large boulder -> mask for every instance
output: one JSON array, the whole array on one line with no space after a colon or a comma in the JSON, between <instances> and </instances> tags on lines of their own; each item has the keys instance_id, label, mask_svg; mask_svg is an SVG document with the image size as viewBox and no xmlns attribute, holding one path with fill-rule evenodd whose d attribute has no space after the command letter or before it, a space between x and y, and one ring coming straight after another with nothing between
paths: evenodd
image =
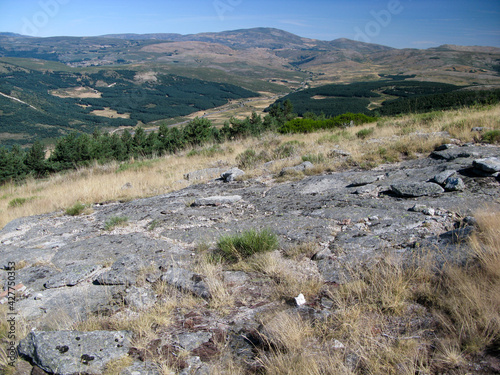
<instances>
[{"instance_id":1,"label":"large boulder","mask_svg":"<svg viewBox=\"0 0 500 375\"><path fill-rule=\"evenodd\" d=\"M70 375L79 374L98 375L104 372L106 364L127 354L130 347L131 334L127 331L100 331L88 332L70 331L36 332L31 333L21 341L18 348L20 354L45 371L56 375Z\"/></svg>"}]
</instances>

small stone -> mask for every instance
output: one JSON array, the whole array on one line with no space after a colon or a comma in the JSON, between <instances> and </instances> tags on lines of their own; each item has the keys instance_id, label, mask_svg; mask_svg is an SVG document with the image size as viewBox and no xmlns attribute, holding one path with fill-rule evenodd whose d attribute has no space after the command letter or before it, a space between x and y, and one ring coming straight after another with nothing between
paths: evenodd
<instances>
[{"instance_id":1,"label":"small stone","mask_svg":"<svg viewBox=\"0 0 500 375\"><path fill-rule=\"evenodd\" d=\"M477 220L475 217L471 216L466 216L463 221L467 224L471 226L476 226L478 225Z\"/></svg>"},{"instance_id":2,"label":"small stone","mask_svg":"<svg viewBox=\"0 0 500 375\"><path fill-rule=\"evenodd\" d=\"M296 306L301 306L307 303L306 302L304 295L301 292L295 299Z\"/></svg>"},{"instance_id":3,"label":"small stone","mask_svg":"<svg viewBox=\"0 0 500 375\"><path fill-rule=\"evenodd\" d=\"M409 211L416 212L422 212L427 209L427 206L425 205L419 204L415 204L414 206L409 209Z\"/></svg>"},{"instance_id":4,"label":"small stone","mask_svg":"<svg viewBox=\"0 0 500 375\"><path fill-rule=\"evenodd\" d=\"M457 177L451 177L453 178L448 178L446 181L445 190L448 191L462 191L465 189L465 185L462 179Z\"/></svg>"},{"instance_id":5,"label":"small stone","mask_svg":"<svg viewBox=\"0 0 500 375\"><path fill-rule=\"evenodd\" d=\"M345 345L341 342L337 340L334 340L332 347L334 349L344 349L345 347Z\"/></svg>"},{"instance_id":6,"label":"small stone","mask_svg":"<svg viewBox=\"0 0 500 375\"><path fill-rule=\"evenodd\" d=\"M435 212L436 211L432 208L426 208L422 210L422 213L429 216L434 216Z\"/></svg>"},{"instance_id":7,"label":"small stone","mask_svg":"<svg viewBox=\"0 0 500 375\"><path fill-rule=\"evenodd\" d=\"M442 172L434 176L435 177L431 180L441 185L443 185L445 184L447 179L454 176L456 173L456 171L454 170L446 170Z\"/></svg>"},{"instance_id":8,"label":"small stone","mask_svg":"<svg viewBox=\"0 0 500 375\"><path fill-rule=\"evenodd\" d=\"M128 182L122 186L121 189L121 190L125 190L133 188L133 185L129 182Z\"/></svg>"},{"instance_id":9,"label":"small stone","mask_svg":"<svg viewBox=\"0 0 500 375\"><path fill-rule=\"evenodd\" d=\"M246 173L238 168L233 168L221 174L221 179L226 182L231 182L233 181L238 177L242 176Z\"/></svg>"}]
</instances>

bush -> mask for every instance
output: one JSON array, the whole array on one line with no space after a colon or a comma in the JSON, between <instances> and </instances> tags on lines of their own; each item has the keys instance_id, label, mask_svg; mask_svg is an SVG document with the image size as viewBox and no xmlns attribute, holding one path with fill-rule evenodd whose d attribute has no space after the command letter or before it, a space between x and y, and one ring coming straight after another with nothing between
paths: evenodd
<instances>
[{"instance_id":1,"label":"bush","mask_svg":"<svg viewBox=\"0 0 500 375\"><path fill-rule=\"evenodd\" d=\"M357 137L361 139L365 139L372 135L374 132L374 128L371 128L367 129L363 129L357 132L356 135Z\"/></svg>"},{"instance_id":2,"label":"bush","mask_svg":"<svg viewBox=\"0 0 500 375\"><path fill-rule=\"evenodd\" d=\"M128 218L127 217L113 216L105 222L105 226L104 229L108 231L114 230L113 229L117 226L122 226L128 222Z\"/></svg>"},{"instance_id":3,"label":"bush","mask_svg":"<svg viewBox=\"0 0 500 375\"><path fill-rule=\"evenodd\" d=\"M244 232L241 235L225 236L218 240L217 247L220 254L227 262L235 262L247 258L256 253L268 252L277 249L279 245L277 236L267 228L259 232L252 230Z\"/></svg>"},{"instance_id":4,"label":"bush","mask_svg":"<svg viewBox=\"0 0 500 375\"><path fill-rule=\"evenodd\" d=\"M326 161L326 159L323 153L319 153L317 154L309 154L302 156L302 161L306 162L307 161L308 161L314 164L318 164L322 163Z\"/></svg>"},{"instance_id":5,"label":"bush","mask_svg":"<svg viewBox=\"0 0 500 375\"><path fill-rule=\"evenodd\" d=\"M26 203L27 202L33 199L34 198L15 198L9 202L8 207L11 208L19 207Z\"/></svg>"},{"instance_id":6,"label":"bush","mask_svg":"<svg viewBox=\"0 0 500 375\"><path fill-rule=\"evenodd\" d=\"M500 130L496 129L497 130L493 130L485 132L482 137L483 142L492 144L499 143L500 143Z\"/></svg>"},{"instance_id":7,"label":"bush","mask_svg":"<svg viewBox=\"0 0 500 375\"><path fill-rule=\"evenodd\" d=\"M78 202L73 205L73 206L65 210L66 215L75 216L80 215L87 207L87 206L79 202Z\"/></svg>"},{"instance_id":8,"label":"bush","mask_svg":"<svg viewBox=\"0 0 500 375\"><path fill-rule=\"evenodd\" d=\"M237 156L238 167L244 169L250 169L256 167L258 163L269 161L270 159L266 152L262 151L258 155L255 150L251 149L244 150L244 152Z\"/></svg>"}]
</instances>

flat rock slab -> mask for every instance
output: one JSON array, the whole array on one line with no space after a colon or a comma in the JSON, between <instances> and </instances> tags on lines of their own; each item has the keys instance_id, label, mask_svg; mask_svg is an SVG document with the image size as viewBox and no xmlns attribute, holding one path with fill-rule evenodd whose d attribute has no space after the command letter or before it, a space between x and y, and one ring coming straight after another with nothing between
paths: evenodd
<instances>
[{"instance_id":1,"label":"flat rock slab","mask_svg":"<svg viewBox=\"0 0 500 375\"><path fill-rule=\"evenodd\" d=\"M219 177L225 170L226 169L218 168L209 168L200 170L190 172L184 175L184 178L189 181L193 181L207 179L215 179Z\"/></svg>"},{"instance_id":2,"label":"flat rock slab","mask_svg":"<svg viewBox=\"0 0 500 375\"><path fill-rule=\"evenodd\" d=\"M16 308L20 316L28 321L37 322L36 327L44 327L62 329L69 329L75 322L84 320L92 314L102 311L110 311L114 296L123 291L123 287L111 286L98 286L84 283L70 288L66 288L46 289L45 291L39 292L26 299L22 299L16 302Z\"/></svg>"},{"instance_id":3,"label":"flat rock slab","mask_svg":"<svg viewBox=\"0 0 500 375\"><path fill-rule=\"evenodd\" d=\"M379 176L366 175L362 175L357 177L351 181L349 187L357 187L375 183L375 182L379 180Z\"/></svg>"},{"instance_id":4,"label":"flat rock slab","mask_svg":"<svg viewBox=\"0 0 500 375\"><path fill-rule=\"evenodd\" d=\"M96 271L100 268L100 266L94 265L75 265L67 268L62 272L49 278L44 285L46 289L55 288L70 286L74 286L83 281L93 274Z\"/></svg>"},{"instance_id":5,"label":"flat rock slab","mask_svg":"<svg viewBox=\"0 0 500 375\"><path fill-rule=\"evenodd\" d=\"M241 200L243 198L242 197L238 195L233 195L235 196L216 196L204 198L197 198L193 204L195 206L219 206L225 204L232 204L237 202Z\"/></svg>"},{"instance_id":6,"label":"flat rock slab","mask_svg":"<svg viewBox=\"0 0 500 375\"><path fill-rule=\"evenodd\" d=\"M124 331L96 331L92 332L62 331L42 332L32 332L20 342L18 350L20 354L28 358L36 365L47 372L60 375L86 374L91 375L104 373L106 364L127 354L130 347L131 333Z\"/></svg>"},{"instance_id":7,"label":"flat rock slab","mask_svg":"<svg viewBox=\"0 0 500 375\"><path fill-rule=\"evenodd\" d=\"M479 170L489 173L494 174L492 173L500 172L500 159L496 157L488 157L490 158L478 159L473 161L473 167Z\"/></svg>"},{"instance_id":8,"label":"flat rock slab","mask_svg":"<svg viewBox=\"0 0 500 375\"><path fill-rule=\"evenodd\" d=\"M135 284L137 276L144 264L140 257L133 255L125 255L113 263L110 270L98 276L95 281L98 285L131 285Z\"/></svg>"},{"instance_id":9,"label":"flat rock slab","mask_svg":"<svg viewBox=\"0 0 500 375\"><path fill-rule=\"evenodd\" d=\"M439 194L443 193L444 189L440 186L434 183L427 183L405 182L399 182L391 185L391 190L397 195L401 197L418 197Z\"/></svg>"},{"instance_id":10,"label":"flat rock slab","mask_svg":"<svg viewBox=\"0 0 500 375\"><path fill-rule=\"evenodd\" d=\"M447 161L451 161L456 159L459 158L464 158L477 157L478 155L476 152L462 149L460 148L456 148L452 149L449 149L441 151L434 151L430 156L436 159L442 159Z\"/></svg>"}]
</instances>

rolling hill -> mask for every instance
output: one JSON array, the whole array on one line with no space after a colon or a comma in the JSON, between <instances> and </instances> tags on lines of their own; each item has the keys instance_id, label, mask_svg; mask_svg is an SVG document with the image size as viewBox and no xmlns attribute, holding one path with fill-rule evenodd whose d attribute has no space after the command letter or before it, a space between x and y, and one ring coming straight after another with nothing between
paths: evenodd
<instances>
[{"instance_id":1,"label":"rolling hill","mask_svg":"<svg viewBox=\"0 0 500 375\"><path fill-rule=\"evenodd\" d=\"M414 81L430 81L465 86L496 88L500 85L500 48L445 45L424 50L414 49L399 49L341 38L331 41L326 41L304 38L282 30L267 28L255 28L212 33L186 35L176 34L118 34L95 37L63 37L37 38L11 33L0 33L0 94L0 144L29 144L36 138L51 138L71 130L88 131L95 127L112 128L145 124L219 106L233 99L262 95L271 98L302 90L326 85L380 80L381 75L410 75ZM129 102L133 92L141 93L141 106L131 106Z\"/></svg>"}]
</instances>

